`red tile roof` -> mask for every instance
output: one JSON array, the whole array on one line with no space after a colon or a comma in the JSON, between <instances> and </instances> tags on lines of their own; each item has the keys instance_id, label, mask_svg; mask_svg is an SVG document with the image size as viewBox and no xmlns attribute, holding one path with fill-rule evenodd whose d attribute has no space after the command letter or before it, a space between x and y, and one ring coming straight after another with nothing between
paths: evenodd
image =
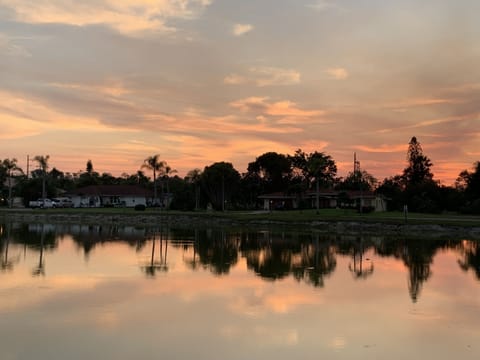
<instances>
[{"instance_id":1,"label":"red tile roof","mask_svg":"<svg viewBox=\"0 0 480 360\"><path fill-rule=\"evenodd\" d=\"M151 190L134 185L92 185L76 189L70 192L66 195L86 195L109 196L135 196L150 197L154 195Z\"/></svg>"}]
</instances>

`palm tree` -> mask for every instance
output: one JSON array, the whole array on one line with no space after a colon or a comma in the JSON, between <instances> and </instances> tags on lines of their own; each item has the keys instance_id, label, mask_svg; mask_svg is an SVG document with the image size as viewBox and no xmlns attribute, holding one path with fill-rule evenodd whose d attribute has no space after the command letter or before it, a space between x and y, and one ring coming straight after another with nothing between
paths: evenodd
<instances>
[{"instance_id":1,"label":"palm tree","mask_svg":"<svg viewBox=\"0 0 480 360\"><path fill-rule=\"evenodd\" d=\"M42 173L42 199L46 199L46 178L48 167L48 161L50 157L49 155L44 156L40 155L36 155L33 160L37 162L40 169Z\"/></svg>"},{"instance_id":2,"label":"palm tree","mask_svg":"<svg viewBox=\"0 0 480 360\"><path fill-rule=\"evenodd\" d=\"M199 188L201 176L202 173L200 169L196 168L188 172L186 179L187 181L195 186L195 210L199 210L199 193L200 195Z\"/></svg>"},{"instance_id":3,"label":"palm tree","mask_svg":"<svg viewBox=\"0 0 480 360\"><path fill-rule=\"evenodd\" d=\"M160 155L159 154L155 154L155 155L149 157L144 160L144 164L140 167L145 168L146 168L153 171L154 196L154 202L155 206L158 202L157 201L157 188L156 175L157 171L161 172L165 167L166 163L163 161L159 160Z\"/></svg>"},{"instance_id":4,"label":"palm tree","mask_svg":"<svg viewBox=\"0 0 480 360\"><path fill-rule=\"evenodd\" d=\"M177 173L177 170L173 169L168 165L167 165L165 161L165 166L163 170L163 176L166 181L167 189L167 195L168 197L170 196L169 183L169 178L171 174L176 173ZM167 203L166 205L168 208L169 203L168 198Z\"/></svg>"},{"instance_id":5,"label":"palm tree","mask_svg":"<svg viewBox=\"0 0 480 360\"><path fill-rule=\"evenodd\" d=\"M8 202L10 209L12 206L12 180L13 172L16 171L23 171L18 167L17 163L17 159L15 158L11 158L13 159L5 159L2 161L2 165L6 172L6 173L8 180L9 193L8 200L9 198Z\"/></svg>"}]
</instances>

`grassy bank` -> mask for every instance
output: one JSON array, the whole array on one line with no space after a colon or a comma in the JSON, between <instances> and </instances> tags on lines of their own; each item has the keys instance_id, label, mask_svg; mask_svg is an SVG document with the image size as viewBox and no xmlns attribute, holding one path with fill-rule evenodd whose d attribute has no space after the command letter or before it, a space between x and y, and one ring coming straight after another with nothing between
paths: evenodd
<instances>
[{"instance_id":1,"label":"grassy bank","mask_svg":"<svg viewBox=\"0 0 480 360\"><path fill-rule=\"evenodd\" d=\"M192 212L168 211L150 208L144 211L136 211L130 208L86 208L64 209L8 209L2 208L0 212L0 216L8 217L12 216L25 217L66 217L71 216L75 218L92 217L141 217L147 219L151 217L173 217L177 216L208 220L217 219L244 222L274 222L293 223L332 222L350 222L396 224L400 225L409 224L421 224L447 226L480 227L480 216L469 216L454 214L435 214L409 213L406 218L402 212L382 212L361 214L352 210L334 209L322 209L318 212L314 210L276 211L272 212L256 211L242 211L208 212L204 211Z\"/></svg>"}]
</instances>

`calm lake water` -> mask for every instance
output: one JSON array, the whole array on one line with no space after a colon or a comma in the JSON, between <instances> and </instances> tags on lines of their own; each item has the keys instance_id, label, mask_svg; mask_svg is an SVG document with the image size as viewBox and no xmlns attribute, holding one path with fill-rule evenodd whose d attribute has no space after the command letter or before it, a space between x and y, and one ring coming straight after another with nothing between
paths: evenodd
<instances>
[{"instance_id":1,"label":"calm lake water","mask_svg":"<svg viewBox=\"0 0 480 360\"><path fill-rule=\"evenodd\" d=\"M311 232L254 231L203 229L142 228L114 226L0 224L0 359L306 359L479 359L480 352L480 244L469 240L393 239L384 237L328 235Z\"/></svg>"}]
</instances>

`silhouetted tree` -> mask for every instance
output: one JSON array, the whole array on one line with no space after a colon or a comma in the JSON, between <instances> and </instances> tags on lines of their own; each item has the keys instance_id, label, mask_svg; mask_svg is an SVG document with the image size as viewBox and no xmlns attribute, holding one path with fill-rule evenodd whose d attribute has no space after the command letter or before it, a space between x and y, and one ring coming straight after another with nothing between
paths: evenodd
<instances>
[{"instance_id":1,"label":"silhouetted tree","mask_svg":"<svg viewBox=\"0 0 480 360\"><path fill-rule=\"evenodd\" d=\"M318 182L321 187L332 187L334 183L337 172L336 164L332 157L322 152L315 152L307 154L300 149L299 148L291 159L294 169L300 172L310 188L313 184Z\"/></svg>"},{"instance_id":2,"label":"silhouetted tree","mask_svg":"<svg viewBox=\"0 0 480 360\"><path fill-rule=\"evenodd\" d=\"M351 172L335 186L339 190L351 190L356 191L360 190L365 191L372 191L377 187L378 181L374 176L367 172L368 171L362 170L364 171L359 171Z\"/></svg>"},{"instance_id":3,"label":"silhouetted tree","mask_svg":"<svg viewBox=\"0 0 480 360\"><path fill-rule=\"evenodd\" d=\"M87 160L86 167L84 172L81 172L76 182L78 188L79 187L83 187L102 184L99 173L95 171L94 170L93 164L91 160Z\"/></svg>"},{"instance_id":4,"label":"silhouetted tree","mask_svg":"<svg viewBox=\"0 0 480 360\"><path fill-rule=\"evenodd\" d=\"M209 200L215 209L224 211L226 202L232 203L233 198L239 186L240 179L240 175L231 163L223 162L217 162L205 168L201 176L201 184Z\"/></svg>"},{"instance_id":5,"label":"silhouetted tree","mask_svg":"<svg viewBox=\"0 0 480 360\"><path fill-rule=\"evenodd\" d=\"M46 198L46 183L47 173L49 165L48 163L50 156L48 155L44 156L38 155L36 156L35 156L33 160L37 162L41 173L42 179L42 198Z\"/></svg>"},{"instance_id":6,"label":"silhouetted tree","mask_svg":"<svg viewBox=\"0 0 480 360\"><path fill-rule=\"evenodd\" d=\"M428 157L423 154L422 148L416 137L412 137L410 141L407 153L407 157L408 165L403 172L403 176L405 183L406 187L418 185L433 180L433 175L430 169L433 165Z\"/></svg>"},{"instance_id":7,"label":"silhouetted tree","mask_svg":"<svg viewBox=\"0 0 480 360\"><path fill-rule=\"evenodd\" d=\"M301 172L309 189L314 181L315 185L316 193L316 203L317 213L319 210L319 191L320 187L324 187L328 188L333 186L337 172L337 168L335 162L330 156L320 152L315 152L307 154L300 149L299 148L291 159L294 167Z\"/></svg>"},{"instance_id":8,"label":"silhouetted tree","mask_svg":"<svg viewBox=\"0 0 480 360\"><path fill-rule=\"evenodd\" d=\"M9 158L3 160L0 164L0 187L4 182L6 178L8 186L8 206L12 208L12 203L13 199L12 196L13 184L12 179L16 171L17 172L22 172L21 168L17 164L17 158L7 159Z\"/></svg>"},{"instance_id":9,"label":"silhouetted tree","mask_svg":"<svg viewBox=\"0 0 480 360\"><path fill-rule=\"evenodd\" d=\"M480 161L477 161L474 165L472 171L465 170L461 172L457 180L457 184L462 184L458 187L464 192L465 198L465 205L461 209L462 212L467 213L480 213Z\"/></svg>"},{"instance_id":10,"label":"silhouetted tree","mask_svg":"<svg viewBox=\"0 0 480 360\"><path fill-rule=\"evenodd\" d=\"M169 185L170 176L175 173L177 173L177 170L172 168L165 162L164 164L162 177L165 181L166 183L166 187L168 196L170 196L170 183ZM167 207L169 206L169 203L166 203Z\"/></svg>"},{"instance_id":11,"label":"silhouetted tree","mask_svg":"<svg viewBox=\"0 0 480 360\"><path fill-rule=\"evenodd\" d=\"M267 152L260 156L253 162L249 163L247 170L250 174L256 174L261 179L264 184L264 191L269 192L285 191L288 185L288 181L292 173L291 162L288 156L274 152Z\"/></svg>"},{"instance_id":12,"label":"silhouetted tree","mask_svg":"<svg viewBox=\"0 0 480 360\"><path fill-rule=\"evenodd\" d=\"M200 206L200 187L201 173L202 173L200 169L196 168L197 169L190 170L185 178L185 180L189 183L193 185L195 194L195 210L198 210Z\"/></svg>"},{"instance_id":13,"label":"silhouetted tree","mask_svg":"<svg viewBox=\"0 0 480 360\"><path fill-rule=\"evenodd\" d=\"M154 197L154 204L156 205L158 204L157 183L156 178L157 172L162 172L165 166L165 162L160 160L160 156L159 154L155 154L155 155L149 157L144 160L144 165L143 163L142 168L146 168L153 171L153 175Z\"/></svg>"},{"instance_id":14,"label":"silhouetted tree","mask_svg":"<svg viewBox=\"0 0 480 360\"><path fill-rule=\"evenodd\" d=\"M474 168L473 171L468 173L467 181L467 185L465 190L466 194L469 199L479 199L480 197L480 161L478 161L474 164Z\"/></svg>"}]
</instances>

